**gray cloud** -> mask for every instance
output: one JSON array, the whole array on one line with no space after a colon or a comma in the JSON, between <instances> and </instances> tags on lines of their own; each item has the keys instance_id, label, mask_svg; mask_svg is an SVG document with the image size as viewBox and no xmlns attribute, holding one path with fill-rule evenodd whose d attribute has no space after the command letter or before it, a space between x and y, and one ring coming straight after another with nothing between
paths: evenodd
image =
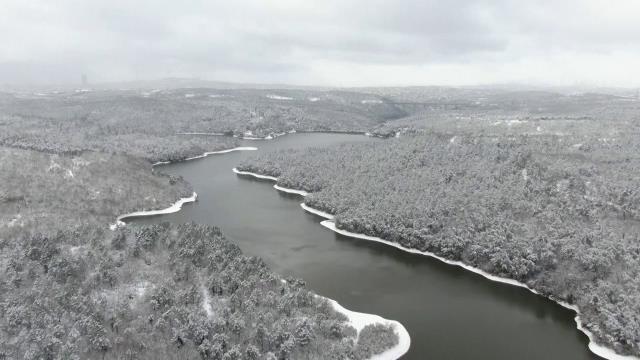
<instances>
[{"instance_id":1,"label":"gray cloud","mask_svg":"<svg viewBox=\"0 0 640 360\"><path fill-rule=\"evenodd\" d=\"M98 1L60 0L55 2L6 0L0 15L0 83L75 83L83 71L94 81L117 81L182 76L234 81L335 85L466 84L525 81L559 83L629 84L640 75L633 64L640 60L639 26L640 6L635 0L619 0L614 7L602 0L536 1L404 0L398 1L366 0L310 2L289 0L189 1Z\"/></svg>"}]
</instances>

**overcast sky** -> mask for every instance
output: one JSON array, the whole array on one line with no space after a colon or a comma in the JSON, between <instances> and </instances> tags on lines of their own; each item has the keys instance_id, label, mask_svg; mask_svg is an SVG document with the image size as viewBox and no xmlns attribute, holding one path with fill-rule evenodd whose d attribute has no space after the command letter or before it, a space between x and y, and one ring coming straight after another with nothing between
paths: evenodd
<instances>
[{"instance_id":1,"label":"overcast sky","mask_svg":"<svg viewBox=\"0 0 640 360\"><path fill-rule=\"evenodd\" d=\"M79 83L82 72L93 82L159 79L169 77L192 77L219 81L347 86L386 85L469 85L503 83L517 83L562 85L640 86L640 0L505 0L483 1L449 0L302 0L150 1L92 0L2 0L0 7L0 83Z\"/></svg>"}]
</instances>

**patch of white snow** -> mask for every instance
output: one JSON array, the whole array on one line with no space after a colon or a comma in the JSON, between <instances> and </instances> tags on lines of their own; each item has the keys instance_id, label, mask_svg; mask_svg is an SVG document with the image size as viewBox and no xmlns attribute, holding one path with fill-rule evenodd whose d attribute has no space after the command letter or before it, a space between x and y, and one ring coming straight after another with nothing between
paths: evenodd
<instances>
[{"instance_id":1,"label":"patch of white snow","mask_svg":"<svg viewBox=\"0 0 640 360\"><path fill-rule=\"evenodd\" d=\"M268 94L270 95L266 95L267 98L275 100L293 100L293 98L291 97L277 95L273 94Z\"/></svg>"}]
</instances>

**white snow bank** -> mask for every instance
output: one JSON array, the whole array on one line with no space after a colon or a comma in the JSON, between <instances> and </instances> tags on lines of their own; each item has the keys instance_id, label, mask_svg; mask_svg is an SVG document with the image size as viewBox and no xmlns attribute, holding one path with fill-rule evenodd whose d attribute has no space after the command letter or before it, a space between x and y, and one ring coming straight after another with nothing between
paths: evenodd
<instances>
[{"instance_id":1,"label":"white snow bank","mask_svg":"<svg viewBox=\"0 0 640 360\"><path fill-rule=\"evenodd\" d=\"M276 184L273 187L277 190L283 192L300 195L303 196L307 196L308 194L308 192L302 190L298 190L287 188L282 187Z\"/></svg>"},{"instance_id":2,"label":"white snow bank","mask_svg":"<svg viewBox=\"0 0 640 360\"><path fill-rule=\"evenodd\" d=\"M378 242L392 246L403 251L432 257L448 264L458 266L482 276L492 281L503 283L524 288L538 295L543 295L535 290L528 287L527 285L512 279L496 276L488 273L482 270L463 263L464 262L451 260L438 256L433 253L404 247L397 243L391 242L380 238L362 234L354 233L346 230L338 229L333 221L329 220L321 221L321 225L339 234L350 237ZM638 360L638 357L627 355L620 355L611 349L597 344L592 333L587 329L583 327L578 307L550 297L549 298L565 308L570 309L576 312L575 321L577 325L577 329L585 334L589 339L588 349L595 354L606 359L613 360Z\"/></svg>"},{"instance_id":3,"label":"white snow bank","mask_svg":"<svg viewBox=\"0 0 640 360\"><path fill-rule=\"evenodd\" d=\"M313 208L309 206L304 203L301 203L300 206L306 211L324 218L329 220L333 220L335 218L334 215L332 215L326 212Z\"/></svg>"},{"instance_id":4,"label":"white snow bank","mask_svg":"<svg viewBox=\"0 0 640 360\"><path fill-rule=\"evenodd\" d=\"M388 349L383 352L373 356L366 360L394 360L399 358L409 350L411 340L408 332L401 323L383 318L377 315L370 314L351 311L343 307L336 301L332 299L318 295L314 295L315 297L322 298L328 301L336 312L346 315L348 324L356 330L356 343L362 329L368 325L380 324L384 325L391 326L398 337L398 344L392 348ZM281 279L281 283L287 283L286 279Z\"/></svg>"},{"instance_id":5,"label":"white snow bank","mask_svg":"<svg viewBox=\"0 0 640 360\"><path fill-rule=\"evenodd\" d=\"M245 171L241 171L236 168L233 168L232 171L237 174L240 175L252 176L260 179L264 179L268 180L277 181L277 178L275 177L264 175L262 175L250 172Z\"/></svg>"},{"instance_id":6,"label":"white snow bank","mask_svg":"<svg viewBox=\"0 0 640 360\"><path fill-rule=\"evenodd\" d=\"M136 285L134 289L135 291L136 296L140 298L144 296L150 286L150 283L147 281L142 281Z\"/></svg>"},{"instance_id":7,"label":"white snow bank","mask_svg":"<svg viewBox=\"0 0 640 360\"><path fill-rule=\"evenodd\" d=\"M481 275L490 280L505 283L516 286L528 288L526 285L511 279L495 276L463 263L464 262L450 260L436 255L430 252L425 252L415 249L406 248L397 243L386 240L376 237L363 234L355 233L345 230L340 229L335 226L335 222L329 220L321 221L321 225L333 231L345 236L361 239L379 242L384 244L389 245L404 251L416 254L424 255L436 258L448 264L462 267L465 269Z\"/></svg>"},{"instance_id":8,"label":"white snow bank","mask_svg":"<svg viewBox=\"0 0 640 360\"><path fill-rule=\"evenodd\" d=\"M231 152L236 151L254 151L258 149L255 147L237 147L235 148L217 151L210 152L206 152L201 155L184 159L187 160L191 160L205 157L210 155L217 154L222 154Z\"/></svg>"},{"instance_id":9,"label":"white snow bank","mask_svg":"<svg viewBox=\"0 0 640 360\"><path fill-rule=\"evenodd\" d=\"M398 337L398 344L392 348L371 357L367 360L394 360L399 358L402 356L409 350L411 341L409 334L402 324L396 321L385 319L377 315L362 313L351 311L343 307L337 301L327 298L326 298L337 312L344 314L348 319L349 324L356 329L358 337L363 328L368 325L379 324L391 326Z\"/></svg>"},{"instance_id":10,"label":"white snow bank","mask_svg":"<svg viewBox=\"0 0 640 360\"><path fill-rule=\"evenodd\" d=\"M307 99L311 102L316 102L320 100L320 98L316 97L310 97Z\"/></svg>"},{"instance_id":11,"label":"white snow bank","mask_svg":"<svg viewBox=\"0 0 640 360\"><path fill-rule=\"evenodd\" d=\"M366 99L361 101L362 104L381 104L382 102L381 100L373 99Z\"/></svg>"},{"instance_id":12,"label":"white snow bank","mask_svg":"<svg viewBox=\"0 0 640 360\"><path fill-rule=\"evenodd\" d=\"M277 95L273 94L268 94L270 95L266 95L267 98L277 100L293 100L293 98L291 97Z\"/></svg>"},{"instance_id":13,"label":"white snow bank","mask_svg":"<svg viewBox=\"0 0 640 360\"><path fill-rule=\"evenodd\" d=\"M203 301L202 306L206 313L208 318L212 318L213 314L213 309L211 304L211 300L208 292L205 286L203 285L201 286L201 290L203 297Z\"/></svg>"},{"instance_id":14,"label":"white snow bank","mask_svg":"<svg viewBox=\"0 0 640 360\"><path fill-rule=\"evenodd\" d=\"M507 123L508 126L517 125L525 123L527 123L527 121L526 120L512 119L513 120L508 120Z\"/></svg>"},{"instance_id":15,"label":"white snow bank","mask_svg":"<svg viewBox=\"0 0 640 360\"><path fill-rule=\"evenodd\" d=\"M597 355L606 359L613 360L636 360L640 359L640 358L634 356L628 355L622 355L618 354L613 350L604 346L599 345L595 342L593 334L587 329L583 327L582 321L579 316L579 312L577 307L566 303L558 302L563 306L570 309L574 310L577 314L575 318L578 330L582 331L589 338L589 342L588 347L590 351Z\"/></svg>"},{"instance_id":16,"label":"white snow bank","mask_svg":"<svg viewBox=\"0 0 640 360\"><path fill-rule=\"evenodd\" d=\"M268 180L277 182L278 179L276 177L258 174L250 172L245 171L241 171L236 168L233 168L232 171L238 175L242 175L251 176L260 179ZM276 190L288 193L295 194L303 196L307 196L308 192L301 190L292 189L279 186L276 184L273 186Z\"/></svg>"},{"instance_id":17,"label":"white snow bank","mask_svg":"<svg viewBox=\"0 0 640 360\"><path fill-rule=\"evenodd\" d=\"M247 130L249 131L245 131L242 136L240 136L234 135L234 137L243 139L244 140L269 140L273 139L272 133L264 137L259 137L254 135L251 130Z\"/></svg>"},{"instance_id":18,"label":"white snow bank","mask_svg":"<svg viewBox=\"0 0 640 360\"><path fill-rule=\"evenodd\" d=\"M241 171L236 168L233 168L232 171L238 175L242 175L251 176L260 179L268 180L278 182L276 177L258 174L246 171ZM307 196L308 192L302 190L298 190L287 188L282 187L276 184L273 186L276 190L288 193L295 194L303 196Z\"/></svg>"},{"instance_id":19,"label":"white snow bank","mask_svg":"<svg viewBox=\"0 0 640 360\"><path fill-rule=\"evenodd\" d=\"M182 161L187 161L206 157L210 155L217 154L222 154L237 151L254 151L258 149L255 147L237 147L235 148L227 149L218 151L206 152L200 155L184 159L185 160L180 160L177 162ZM167 164L171 163L173 161L158 161L160 162L153 163L152 166Z\"/></svg>"},{"instance_id":20,"label":"white snow bank","mask_svg":"<svg viewBox=\"0 0 640 360\"><path fill-rule=\"evenodd\" d=\"M281 132L283 133L271 133L264 137L260 137L243 135L244 136L239 137L235 135L233 136L239 138L243 140L271 140L277 137L282 136L288 134L285 132ZM287 132L290 133L292 132Z\"/></svg>"},{"instance_id":21,"label":"white snow bank","mask_svg":"<svg viewBox=\"0 0 640 360\"><path fill-rule=\"evenodd\" d=\"M22 217L21 214L17 214L15 218L11 219L5 226L10 228L16 225L21 218Z\"/></svg>"},{"instance_id":22,"label":"white snow bank","mask_svg":"<svg viewBox=\"0 0 640 360\"><path fill-rule=\"evenodd\" d=\"M198 135L217 136L225 136L225 134L223 133L217 133L199 132L180 132L176 134L179 135Z\"/></svg>"},{"instance_id":23,"label":"white snow bank","mask_svg":"<svg viewBox=\"0 0 640 360\"><path fill-rule=\"evenodd\" d=\"M69 253L70 251L71 255L76 255L83 246L70 246L69 249Z\"/></svg>"},{"instance_id":24,"label":"white snow bank","mask_svg":"<svg viewBox=\"0 0 640 360\"><path fill-rule=\"evenodd\" d=\"M192 196L187 198L181 198L168 208L158 210L140 211L130 213L119 216L114 224L110 225L110 230L115 230L119 226L124 226L125 224L122 220L129 217L149 216L156 215L175 213L181 209L183 204L191 202L195 202L198 194L194 192Z\"/></svg>"}]
</instances>

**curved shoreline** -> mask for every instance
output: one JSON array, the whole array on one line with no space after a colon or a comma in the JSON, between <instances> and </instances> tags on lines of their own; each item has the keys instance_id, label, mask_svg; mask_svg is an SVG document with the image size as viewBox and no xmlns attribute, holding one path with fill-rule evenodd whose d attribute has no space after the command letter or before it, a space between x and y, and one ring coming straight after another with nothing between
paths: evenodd
<instances>
[{"instance_id":1,"label":"curved shoreline","mask_svg":"<svg viewBox=\"0 0 640 360\"><path fill-rule=\"evenodd\" d=\"M467 270L482 276L487 279L492 281L511 285L524 288L537 295L543 296L553 301L567 309L573 310L576 314L574 319L578 330L585 334L589 340L588 348L593 353L608 360L636 360L640 358L631 355L620 355L613 350L604 346L600 345L595 342L593 334L583 326L580 316L579 308L576 306L557 299L550 296L546 296L518 281L508 278L493 275L482 270L466 264L460 261L456 261L447 259L430 252L407 248L399 244L378 237L370 236L365 234L355 233L337 228L333 220L323 220L321 225L335 232L344 236L360 239L378 242L391 246L403 251L415 254L427 256L437 259L447 264L461 267Z\"/></svg>"},{"instance_id":2,"label":"curved shoreline","mask_svg":"<svg viewBox=\"0 0 640 360\"><path fill-rule=\"evenodd\" d=\"M202 158L215 154L223 154L236 151L252 151L259 150L255 147L236 147L234 148L216 151L206 152L200 155L187 158L181 160L169 161L160 161L152 164L152 168L158 165L161 165L186 161Z\"/></svg>"},{"instance_id":3,"label":"curved shoreline","mask_svg":"<svg viewBox=\"0 0 640 360\"><path fill-rule=\"evenodd\" d=\"M321 225L335 232L344 236L365 240L373 241L385 244L406 252L432 257L447 264L461 267L467 270L482 276L491 281L498 282L526 289L535 294L549 299L567 309L573 310L576 314L574 318L578 330L587 336L589 340L588 347L591 352L599 356L609 360L640 360L640 358L633 355L622 355L617 353L612 349L596 343L593 333L585 327L580 317L580 312L578 307L553 297L544 295L522 283L516 280L493 275L482 270L466 264L460 261L450 260L430 252L407 248L399 244L377 237L352 232L340 229L335 226L335 216L309 206L303 203L300 205L304 210L317 215L326 219L320 222ZM252 176L258 177L263 175L252 173L244 172ZM277 181L277 178L269 176L269 180ZM296 191L292 189L286 189L290 190Z\"/></svg>"},{"instance_id":4,"label":"curved shoreline","mask_svg":"<svg viewBox=\"0 0 640 360\"><path fill-rule=\"evenodd\" d=\"M249 176L264 180L276 181L277 183L277 178L272 176L262 175L246 171L242 171L237 169L236 167L231 170L238 175ZM302 190L298 190L287 188L282 187L276 184L273 186L276 190L284 192L298 195L303 196L307 196L308 192Z\"/></svg>"},{"instance_id":5,"label":"curved shoreline","mask_svg":"<svg viewBox=\"0 0 640 360\"><path fill-rule=\"evenodd\" d=\"M371 357L367 360L394 360L399 358L409 351L411 341L409 333L403 325L398 321L386 319L378 315L356 312L347 309L342 306L336 301L329 298L323 297L328 300L336 311L342 313L348 318L348 322L356 329L358 334L367 325L379 323L385 325L391 325L394 329L394 331L398 337L398 344L395 346ZM238 170L236 167L231 170L238 175L244 176L248 176L263 180L277 181L276 177ZM333 215L327 213L313 208L301 203L301 207L305 210L316 215L329 219L334 219ZM276 184L272 187L279 191L295 194L305 197L310 193L304 191L281 187Z\"/></svg>"},{"instance_id":6,"label":"curved shoreline","mask_svg":"<svg viewBox=\"0 0 640 360\"><path fill-rule=\"evenodd\" d=\"M277 181L277 178L272 176L256 174L251 172L243 171L238 170L237 168L233 168L232 171L237 174L240 175L251 176L260 179L270 180L273 181Z\"/></svg>"},{"instance_id":7,"label":"curved shoreline","mask_svg":"<svg viewBox=\"0 0 640 360\"><path fill-rule=\"evenodd\" d=\"M212 136L226 136L226 134L224 133L219 133L195 132L179 132L175 134L178 135L193 135Z\"/></svg>"},{"instance_id":8,"label":"curved shoreline","mask_svg":"<svg viewBox=\"0 0 640 360\"><path fill-rule=\"evenodd\" d=\"M328 213L311 207L307 205L304 202L299 205L304 209L304 210L308 212L319 216L324 218L328 220L334 220L335 216Z\"/></svg>"},{"instance_id":9,"label":"curved shoreline","mask_svg":"<svg viewBox=\"0 0 640 360\"><path fill-rule=\"evenodd\" d=\"M361 330L366 326L377 324L387 325L392 327L398 339L398 343L393 347L386 350L381 353L372 356L367 360L394 360L399 358L402 356L409 350L411 341L409 333L400 322L393 320L389 320L377 315L352 311L345 308L336 301L332 299L324 297L332 306L334 310L346 316L350 325L356 329L358 338Z\"/></svg>"},{"instance_id":10,"label":"curved shoreline","mask_svg":"<svg viewBox=\"0 0 640 360\"><path fill-rule=\"evenodd\" d=\"M358 335L363 328L367 325L379 323L385 325L389 325L393 328L399 343L395 346L371 357L366 360L396 360L405 354L410 349L410 335L404 326L397 321L385 319L378 315L356 312L347 309L342 306L336 301L327 297L323 297L331 304L335 311L341 313L347 317L347 322L356 329ZM174 213L180 211L182 207L185 203L195 202L198 194L194 191L192 196L187 198L181 198L168 208L158 210L140 211L130 213L118 216L115 223L109 226L112 231L121 226L126 226L126 223L121 220L131 217L140 217ZM207 153L195 158L204 157L210 154L218 154L241 150L257 150L257 148L251 147L240 147L227 150ZM239 171L235 168L232 170L239 175L250 175L261 179L276 180L276 178L252 173ZM306 192L297 190L282 188L278 188L274 185L278 190L306 196Z\"/></svg>"},{"instance_id":11,"label":"curved shoreline","mask_svg":"<svg viewBox=\"0 0 640 360\"><path fill-rule=\"evenodd\" d=\"M302 190L298 190L287 188L282 187L276 184L273 187L277 190L283 192L292 194L296 194L305 197L310 193L307 192Z\"/></svg>"},{"instance_id":12,"label":"curved shoreline","mask_svg":"<svg viewBox=\"0 0 640 360\"><path fill-rule=\"evenodd\" d=\"M263 137L248 135L243 135L223 133L191 132L179 132L175 135L207 136L222 136L236 138L242 140L256 141L265 140L272 140L282 136L298 133L308 133L312 134L316 133L327 134L337 134L358 135L362 135L370 137L384 138L393 137L391 136L382 136L366 131L349 131L347 130L343 131L335 130L337 131L325 130L298 130L292 129L292 130L276 133L272 132Z\"/></svg>"},{"instance_id":13,"label":"curved shoreline","mask_svg":"<svg viewBox=\"0 0 640 360\"><path fill-rule=\"evenodd\" d=\"M115 223L110 225L109 228L113 230L120 226L126 225L122 220L129 217L135 217L159 215L173 213L179 211L185 203L195 202L198 194L194 191L191 197L183 198L178 199L176 202L169 207L164 209L143 211L138 211L118 216ZM254 151L259 150L255 147L236 147L228 149L208 152L206 152L200 155L181 160L171 161L161 161L152 164L152 168L158 165L161 165L186 161L202 158L215 154L223 154L238 151Z\"/></svg>"},{"instance_id":14,"label":"curved shoreline","mask_svg":"<svg viewBox=\"0 0 640 360\"><path fill-rule=\"evenodd\" d=\"M195 202L197 198L197 193L193 192L192 197L182 198L178 200L168 208L158 210L138 211L118 216L115 223L109 226L110 230L115 230L117 227L126 225L126 223L121 220L131 217L137 217L158 215L174 213L179 211L185 203Z\"/></svg>"}]
</instances>

